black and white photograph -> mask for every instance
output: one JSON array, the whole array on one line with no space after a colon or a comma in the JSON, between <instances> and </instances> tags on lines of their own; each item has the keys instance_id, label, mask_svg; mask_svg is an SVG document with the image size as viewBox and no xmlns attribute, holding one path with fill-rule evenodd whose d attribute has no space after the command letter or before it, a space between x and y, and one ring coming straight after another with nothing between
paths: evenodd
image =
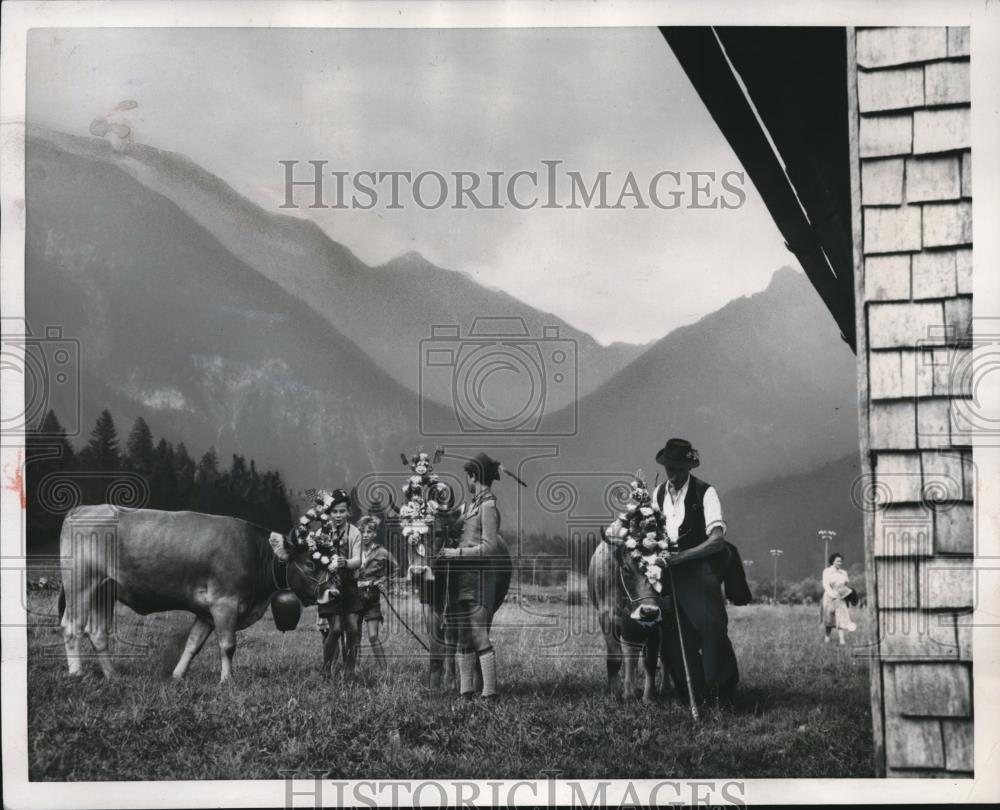
<instances>
[{"instance_id":1,"label":"black and white photograph","mask_svg":"<svg viewBox=\"0 0 1000 810\"><path fill-rule=\"evenodd\" d=\"M611 806L997 802L998 781L1000 346L1000 11L994 3L859 4L591 3L11 2L2 7L2 598L4 807Z\"/></svg>"}]
</instances>

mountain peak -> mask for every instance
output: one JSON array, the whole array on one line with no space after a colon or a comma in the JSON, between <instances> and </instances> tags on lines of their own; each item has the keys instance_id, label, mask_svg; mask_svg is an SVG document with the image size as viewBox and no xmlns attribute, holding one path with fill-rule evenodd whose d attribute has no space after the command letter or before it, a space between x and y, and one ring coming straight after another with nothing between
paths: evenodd
<instances>
[{"instance_id":1,"label":"mountain peak","mask_svg":"<svg viewBox=\"0 0 1000 810\"><path fill-rule=\"evenodd\" d=\"M794 268L788 265L784 265L776 270L772 276L765 291L770 292L776 290L787 288L793 285L799 286L805 278L805 274L801 271Z\"/></svg>"},{"instance_id":2,"label":"mountain peak","mask_svg":"<svg viewBox=\"0 0 1000 810\"><path fill-rule=\"evenodd\" d=\"M415 263L424 264L428 264L428 261L422 254L415 250L407 250L390 261L393 264L399 264L406 263L411 264Z\"/></svg>"}]
</instances>

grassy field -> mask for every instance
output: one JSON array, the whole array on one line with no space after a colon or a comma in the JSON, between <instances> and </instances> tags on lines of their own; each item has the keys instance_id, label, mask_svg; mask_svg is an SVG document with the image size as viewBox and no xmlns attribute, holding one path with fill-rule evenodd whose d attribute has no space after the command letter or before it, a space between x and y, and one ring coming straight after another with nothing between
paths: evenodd
<instances>
[{"instance_id":1,"label":"grassy field","mask_svg":"<svg viewBox=\"0 0 1000 810\"><path fill-rule=\"evenodd\" d=\"M320 643L313 609L306 611L297 631L281 635L269 616L239 635L234 684L218 685L218 651L212 636L183 683L169 680L189 625L189 614L160 614L143 618L118 605L117 678L105 682L89 660L87 677L70 682L55 621L55 592L29 592L28 725L31 780L271 779L318 769L333 778L538 778L543 771L560 771L563 778L869 777L873 775L867 663L846 648L823 644L815 607L761 606L730 608L731 634L741 664L742 688L736 708L707 710L696 726L684 706L666 698L652 707L606 695L603 644L592 608L557 602L507 603L498 614L493 636L499 663L501 698L493 703L429 693L424 687L426 656L392 616L384 629L391 658L388 678L378 679L369 650L362 653L360 684L320 679ZM398 608L417 627L415 600L403 598ZM849 642L863 643L863 624Z\"/></svg>"}]
</instances>

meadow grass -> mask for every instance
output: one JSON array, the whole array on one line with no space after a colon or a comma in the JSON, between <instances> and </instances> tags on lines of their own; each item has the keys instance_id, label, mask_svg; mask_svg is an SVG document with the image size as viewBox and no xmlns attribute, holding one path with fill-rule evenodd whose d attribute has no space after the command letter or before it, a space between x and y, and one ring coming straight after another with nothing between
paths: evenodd
<instances>
[{"instance_id":1,"label":"meadow grass","mask_svg":"<svg viewBox=\"0 0 1000 810\"><path fill-rule=\"evenodd\" d=\"M873 777L867 660L851 650L864 643L863 615L847 649L823 643L816 607L764 606L730 608L730 630L741 668L741 692L735 708L707 708L696 725L684 705L667 696L651 706L607 695L603 644L591 606L510 599L498 613L493 634L499 665L501 698L491 703L426 690L427 656L390 613L383 631L391 657L388 677L380 678L365 642L358 683L322 679L314 609L306 610L297 630L282 635L268 616L239 635L233 683L218 685L219 657L213 634L183 683L169 679L191 621L187 613L141 616L117 606L116 678L105 682L93 661L85 661L86 678L70 680L55 617L55 593L29 592L28 724L29 776L34 780L272 779L319 771L331 778L542 778L542 772L559 772L561 778ZM413 628L420 629L416 600L402 597L396 604Z\"/></svg>"}]
</instances>

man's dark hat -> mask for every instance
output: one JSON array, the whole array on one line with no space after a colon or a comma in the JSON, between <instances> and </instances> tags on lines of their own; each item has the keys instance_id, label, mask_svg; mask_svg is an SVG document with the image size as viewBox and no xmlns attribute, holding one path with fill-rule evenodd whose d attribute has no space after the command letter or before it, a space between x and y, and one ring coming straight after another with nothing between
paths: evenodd
<instances>
[{"instance_id":1,"label":"man's dark hat","mask_svg":"<svg viewBox=\"0 0 1000 810\"><path fill-rule=\"evenodd\" d=\"M665 466L692 469L699 466L700 462L699 454L687 440L672 437L657 454L655 459L657 463Z\"/></svg>"}]
</instances>

